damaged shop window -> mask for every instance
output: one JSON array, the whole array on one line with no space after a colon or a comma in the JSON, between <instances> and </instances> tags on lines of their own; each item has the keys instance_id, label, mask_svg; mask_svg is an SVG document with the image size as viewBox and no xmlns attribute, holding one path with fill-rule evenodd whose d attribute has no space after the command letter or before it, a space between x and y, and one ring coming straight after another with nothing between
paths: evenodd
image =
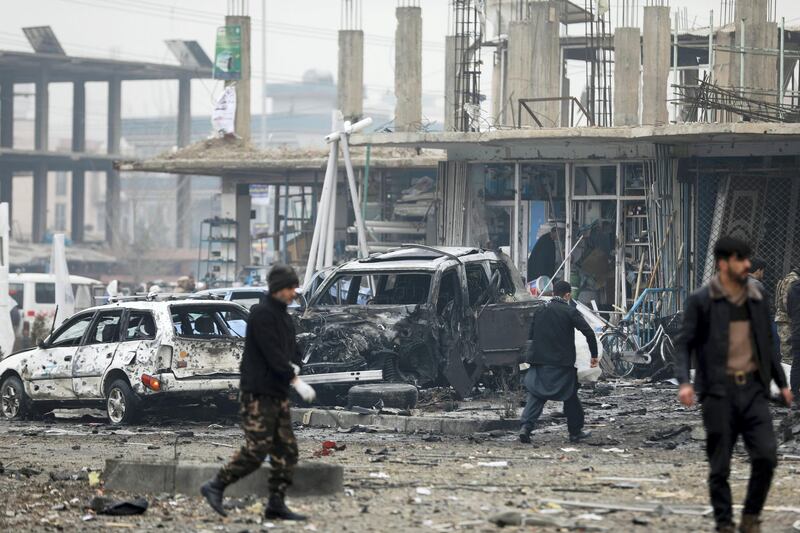
<instances>
[{"instance_id":1,"label":"damaged shop window","mask_svg":"<svg viewBox=\"0 0 800 533\"><path fill-rule=\"evenodd\" d=\"M227 306L223 309L211 306L181 306L172 308L172 320L175 333L181 337L209 339L220 338L239 338L245 336L247 316L245 310L233 309Z\"/></svg>"},{"instance_id":2,"label":"damaged shop window","mask_svg":"<svg viewBox=\"0 0 800 533\"><path fill-rule=\"evenodd\" d=\"M428 303L432 275L425 273L382 273L380 274L366 274L338 275L319 298L316 304L323 306L356 305L422 305Z\"/></svg>"}]
</instances>

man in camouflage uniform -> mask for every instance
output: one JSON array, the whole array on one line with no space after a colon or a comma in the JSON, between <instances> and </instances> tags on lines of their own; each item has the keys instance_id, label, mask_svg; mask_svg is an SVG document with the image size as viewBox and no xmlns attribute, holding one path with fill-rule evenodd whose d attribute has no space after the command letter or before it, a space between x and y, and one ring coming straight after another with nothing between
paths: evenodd
<instances>
[{"instance_id":1,"label":"man in camouflage uniform","mask_svg":"<svg viewBox=\"0 0 800 533\"><path fill-rule=\"evenodd\" d=\"M245 443L228 464L221 469L216 476L201 487L201 492L213 509L221 515L226 516L223 504L223 494L226 487L258 469L268 454L270 458L269 501L265 514L266 519L303 520L307 518L288 509L284 501L287 488L292 483L293 471L298 459L298 449L292 426L288 396L290 386L306 401L311 402L315 396L314 390L298 377L300 358L296 343L294 326L286 308L294 299L299 280L293 268L277 264L271 270L268 277L270 296L265 303L254 306L251 310L246 332L245 347L240 370L241 378L240 390L242 425L245 435Z\"/></svg>"},{"instance_id":2,"label":"man in camouflage uniform","mask_svg":"<svg viewBox=\"0 0 800 533\"><path fill-rule=\"evenodd\" d=\"M796 282L800 280L800 266L796 266L784 279L779 282L776 288L775 299L775 321L777 325L780 348L781 358L784 363L791 364L792 360L791 353L791 326L792 320L788 313L787 302L790 287Z\"/></svg>"}]
</instances>

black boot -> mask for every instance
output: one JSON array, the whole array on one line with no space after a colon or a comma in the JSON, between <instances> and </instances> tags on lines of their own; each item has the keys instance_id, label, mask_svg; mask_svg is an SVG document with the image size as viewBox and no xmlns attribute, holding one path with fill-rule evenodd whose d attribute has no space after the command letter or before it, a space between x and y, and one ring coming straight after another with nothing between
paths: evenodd
<instances>
[{"instance_id":1,"label":"black boot","mask_svg":"<svg viewBox=\"0 0 800 533\"><path fill-rule=\"evenodd\" d=\"M591 436L591 432L589 431L580 431L579 433L575 434L571 434L569 437L569 441L573 443L576 443L581 441Z\"/></svg>"},{"instance_id":2,"label":"black boot","mask_svg":"<svg viewBox=\"0 0 800 533\"><path fill-rule=\"evenodd\" d=\"M200 491L214 511L215 511L223 517L228 516L223 507L223 494L225 489L225 485L215 477L202 485Z\"/></svg>"},{"instance_id":3,"label":"black boot","mask_svg":"<svg viewBox=\"0 0 800 533\"><path fill-rule=\"evenodd\" d=\"M523 432L519 433L519 441L522 443L528 444L532 443L532 439L531 438L530 433L526 433Z\"/></svg>"},{"instance_id":4,"label":"black boot","mask_svg":"<svg viewBox=\"0 0 800 533\"><path fill-rule=\"evenodd\" d=\"M265 511L265 519L275 519L295 521L303 521L307 519L306 516L292 512L286 505L282 495L274 494L269 497L268 507Z\"/></svg>"}]
</instances>

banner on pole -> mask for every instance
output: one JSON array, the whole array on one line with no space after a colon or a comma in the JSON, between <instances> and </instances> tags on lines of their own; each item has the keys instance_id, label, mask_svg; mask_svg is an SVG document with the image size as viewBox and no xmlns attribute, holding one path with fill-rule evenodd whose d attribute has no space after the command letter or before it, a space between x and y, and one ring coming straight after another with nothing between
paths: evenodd
<instances>
[{"instance_id":1,"label":"banner on pole","mask_svg":"<svg viewBox=\"0 0 800 533\"><path fill-rule=\"evenodd\" d=\"M213 78L224 80L237 80L241 79L242 69L241 65L242 31L241 26L222 26L217 29Z\"/></svg>"},{"instance_id":2,"label":"banner on pole","mask_svg":"<svg viewBox=\"0 0 800 533\"><path fill-rule=\"evenodd\" d=\"M235 130L236 100L236 91L234 85L227 86L216 102L212 114L212 123L213 131L220 135L225 135L234 134Z\"/></svg>"}]
</instances>

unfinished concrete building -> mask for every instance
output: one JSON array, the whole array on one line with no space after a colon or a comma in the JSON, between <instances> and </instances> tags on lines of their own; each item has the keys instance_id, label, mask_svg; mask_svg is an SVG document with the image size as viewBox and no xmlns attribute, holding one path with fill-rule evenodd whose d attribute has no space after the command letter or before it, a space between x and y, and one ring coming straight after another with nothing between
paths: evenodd
<instances>
[{"instance_id":1,"label":"unfinished concrete building","mask_svg":"<svg viewBox=\"0 0 800 533\"><path fill-rule=\"evenodd\" d=\"M494 49L490 103L482 108L480 133L454 124L443 133L396 132L359 135L352 141L356 145L446 149L447 159L438 166L436 244L506 248L522 272L538 276L527 268L534 244L553 227L559 229L558 259L549 274L572 281L577 298L616 319L656 298L664 302L661 312L676 311L686 293L709 279L713 272L712 243L723 233L745 237L768 263L766 282L768 289L800 259L800 180L793 169L800 163L800 94L797 90L800 39L768 10L766 0L727 1L728 14L702 28L689 28L684 16L676 16L665 0L624 1L615 15L594 1L497 1L486 2L487 29L482 54ZM458 81L445 86L447 100L459 100Z\"/></svg>"}]
</instances>

